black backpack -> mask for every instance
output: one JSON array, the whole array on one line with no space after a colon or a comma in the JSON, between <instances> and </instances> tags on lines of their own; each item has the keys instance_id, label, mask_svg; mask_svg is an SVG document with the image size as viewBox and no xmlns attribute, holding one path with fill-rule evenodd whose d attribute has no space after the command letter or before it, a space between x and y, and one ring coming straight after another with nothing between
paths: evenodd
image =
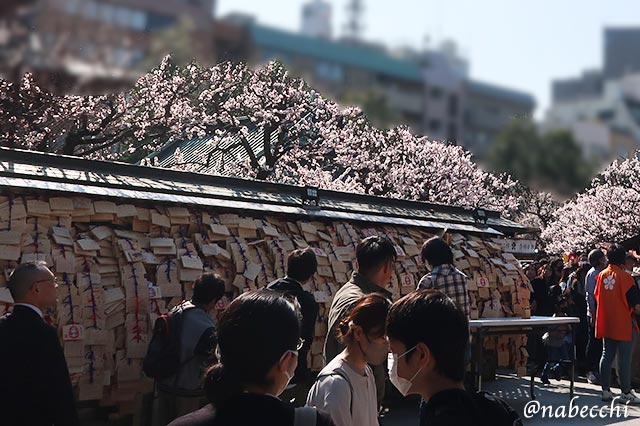
<instances>
[{"instance_id":1,"label":"black backpack","mask_svg":"<svg viewBox=\"0 0 640 426\"><path fill-rule=\"evenodd\" d=\"M162 315L156 319L152 336L147 352L143 361L143 371L147 377L157 379L163 379L174 375L180 370L181 335L184 312L194 307L193 305L180 304L168 313Z\"/></svg>"}]
</instances>

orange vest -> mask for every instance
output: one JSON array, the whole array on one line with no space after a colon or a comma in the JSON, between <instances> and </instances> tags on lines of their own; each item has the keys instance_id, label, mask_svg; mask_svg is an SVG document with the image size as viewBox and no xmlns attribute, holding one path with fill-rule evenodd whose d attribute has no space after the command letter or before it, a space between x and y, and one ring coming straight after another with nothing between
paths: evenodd
<instances>
[{"instance_id":1,"label":"orange vest","mask_svg":"<svg viewBox=\"0 0 640 426\"><path fill-rule=\"evenodd\" d=\"M597 304L595 338L606 338L623 341L628 341L632 340L632 327L638 328L633 318L633 309L629 307L626 295L629 289L636 284L631 275L624 271L618 265L609 265L607 268L600 272L596 279L596 286L594 294Z\"/></svg>"}]
</instances>

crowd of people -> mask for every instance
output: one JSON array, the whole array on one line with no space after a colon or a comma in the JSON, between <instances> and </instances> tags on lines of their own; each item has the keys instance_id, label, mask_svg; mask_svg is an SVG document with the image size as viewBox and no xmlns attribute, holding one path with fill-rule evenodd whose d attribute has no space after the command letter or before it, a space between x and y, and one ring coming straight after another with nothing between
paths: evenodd
<instances>
[{"instance_id":1,"label":"crowd of people","mask_svg":"<svg viewBox=\"0 0 640 426\"><path fill-rule=\"evenodd\" d=\"M602 385L602 401L611 401L614 397L612 390L612 371L617 357L615 377L621 392L619 396L620 403L640 404L640 399L632 388L640 386L640 342L637 337L640 311L640 276L633 270L639 265L636 256L618 244L613 244L606 250L594 249L587 255L578 256L565 264L562 259L544 259L527 265L525 272L533 288L531 306L533 315L546 316L571 316L581 318L574 334L568 325L553 327L539 339L530 339L530 350L542 368L541 381L549 385L551 376L559 379L570 373L564 368L575 339L576 357L579 373L584 374L588 382Z\"/></svg>"},{"instance_id":2,"label":"crowd of people","mask_svg":"<svg viewBox=\"0 0 640 426\"><path fill-rule=\"evenodd\" d=\"M465 387L465 376L471 357L467 277L454 266L452 250L442 238L434 237L423 243L421 254L429 272L420 280L416 290L393 303L386 287L395 269L396 253L393 243L381 235L362 239L356 247L356 271L334 296L327 316L328 331L324 347L325 367L316 375L306 362L318 323L318 304L304 286L317 271L317 261L311 249L293 251L288 255L286 276L269 284L265 289L245 293L234 299L214 323L209 313L224 294L224 282L217 274L207 273L195 282L192 300L183 302L158 322L147 356L164 348L153 343L165 322L175 328L178 344L172 371L157 375L154 424L177 426L222 425L378 425L379 411L389 381L401 396L420 395L419 421L422 425L520 425L519 416L504 401L486 392L477 392ZM633 379L640 371L632 368L640 311L640 291L632 274L637 259L616 243L605 251L597 250L566 263L560 259L540 260L524 268L533 288L531 306L533 315L581 317L581 323L574 333L565 326L552 327L539 339L529 338L534 360L539 361L543 383L562 376L575 340L580 365L589 381L601 383L603 402L614 399L612 369L615 357L621 403L640 403L633 390ZM0 408L3 425L79 425L63 351L54 329L46 324L41 312L56 304L56 276L42 263L26 263L16 268L7 283L16 303L12 313L0 319L0 365L2 369Z\"/></svg>"},{"instance_id":3,"label":"crowd of people","mask_svg":"<svg viewBox=\"0 0 640 426\"><path fill-rule=\"evenodd\" d=\"M338 426L377 425L387 377L401 395L420 395L423 401L419 414L421 425L521 425L519 417L505 402L486 392L466 391L464 383L466 367L470 357L468 302L465 276L454 267L451 249L442 239L435 237L424 244L422 254L432 271L421 280L417 290L392 304L390 292L384 289L394 270L396 250L388 238L374 236L362 240L356 248L357 269L334 296L328 315L328 333L324 346L325 366L317 376L310 373L303 358L315 322L317 313L303 285L315 273L317 262L311 250L296 250L288 255L287 276L269 285L267 289L246 293L235 299L223 313L217 327L217 363L208 368L204 376L203 391L208 402L203 408L175 419L170 426L231 425L334 425Z\"/></svg>"},{"instance_id":4,"label":"crowd of people","mask_svg":"<svg viewBox=\"0 0 640 426\"><path fill-rule=\"evenodd\" d=\"M312 249L296 250L287 255L287 276L268 285L266 289L245 293L233 300L215 323L210 314L224 294L224 279L213 273L206 273L194 283L192 299L177 306L159 324L170 320L176 331L175 368L157 374L154 424L177 426L222 425L376 425L388 378L401 395L419 394L422 399L419 413L420 425L521 425L518 415L503 401L488 393L465 390L465 371L471 357L467 277L454 266L452 251L445 241L437 236L423 243L421 255L430 272L420 280L417 290L392 304L391 295L385 288L395 268L396 252L391 240L374 235L361 241L356 248L357 269L334 296L328 315L328 331L323 352L327 364L316 376L306 363L317 321L318 305L304 286L317 271L317 261ZM605 251L597 249L566 263L561 259L542 260L528 264L524 270L532 285L531 310L537 316L576 316L582 320L574 332L566 325L552 327L539 339L529 339L534 358L540 364L543 384L568 374L564 367L575 342L578 364L589 382L601 384L603 402L613 400L612 383L618 380L620 403L640 404L633 388L640 384L640 351L638 347L640 292L634 271L638 259L616 243ZM56 277L44 264L35 262L19 265L9 278L8 287L16 303L12 313L0 319L2 379L0 383L0 412L6 425L79 425L65 357L55 330L44 322L43 311L56 304ZM147 358L154 351L166 350L152 341Z\"/></svg>"}]
</instances>

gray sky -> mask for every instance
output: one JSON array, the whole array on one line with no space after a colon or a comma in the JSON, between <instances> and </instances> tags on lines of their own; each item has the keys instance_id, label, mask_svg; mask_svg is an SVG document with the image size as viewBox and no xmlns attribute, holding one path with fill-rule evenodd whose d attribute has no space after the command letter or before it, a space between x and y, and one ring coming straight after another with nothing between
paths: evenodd
<instances>
[{"instance_id":1,"label":"gray sky","mask_svg":"<svg viewBox=\"0 0 640 426\"><path fill-rule=\"evenodd\" d=\"M447 38L455 40L470 63L471 75L475 79L503 85L532 93L538 99L537 117L541 117L549 104L551 79L577 75L587 68L600 67L602 60L602 31L605 26L640 26L640 0L435 0L364 0L365 7L364 20L366 39L383 42L392 47L408 45L418 48L424 45L423 39L428 36L432 46ZM264 24L297 31L300 25L301 6L306 0L218 0L216 15L222 16L232 11L251 12ZM334 34L342 34L347 0L329 0L333 7L333 22Z\"/></svg>"}]
</instances>

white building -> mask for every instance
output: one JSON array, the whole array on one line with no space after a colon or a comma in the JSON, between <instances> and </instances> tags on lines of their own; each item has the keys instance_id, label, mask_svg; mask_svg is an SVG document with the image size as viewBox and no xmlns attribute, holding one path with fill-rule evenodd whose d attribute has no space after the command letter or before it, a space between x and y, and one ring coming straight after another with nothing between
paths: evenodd
<instances>
[{"instance_id":1,"label":"white building","mask_svg":"<svg viewBox=\"0 0 640 426\"><path fill-rule=\"evenodd\" d=\"M303 5L302 12L301 32L306 35L330 39L332 36L332 10L329 2L322 0L312 0Z\"/></svg>"},{"instance_id":2,"label":"white building","mask_svg":"<svg viewBox=\"0 0 640 426\"><path fill-rule=\"evenodd\" d=\"M553 103L547 113L543 129L548 130L564 129L572 132L575 139L582 147L586 157L601 159L603 163L619 157L628 157L634 155L635 150L640 148L640 60L638 54L640 50L640 28L623 27L604 29L603 64L601 68L588 70L577 77L557 80L552 83L552 95Z\"/></svg>"},{"instance_id":3,"label":"white building","mask_svg":"<svg viewBox=\"0 0 640 426\"><path fill-rule=\"evenodd\" d=\"M617 80L610 80L604 81L601 93L585 97L556 101L548 110L544 126L545 131L564 129L571 131L577 143L582 147L585 158L601 158L607 161L615 158L632 156L635 150L640 148L640 74L629 74Z\"/></svg>"}]
</instances>

